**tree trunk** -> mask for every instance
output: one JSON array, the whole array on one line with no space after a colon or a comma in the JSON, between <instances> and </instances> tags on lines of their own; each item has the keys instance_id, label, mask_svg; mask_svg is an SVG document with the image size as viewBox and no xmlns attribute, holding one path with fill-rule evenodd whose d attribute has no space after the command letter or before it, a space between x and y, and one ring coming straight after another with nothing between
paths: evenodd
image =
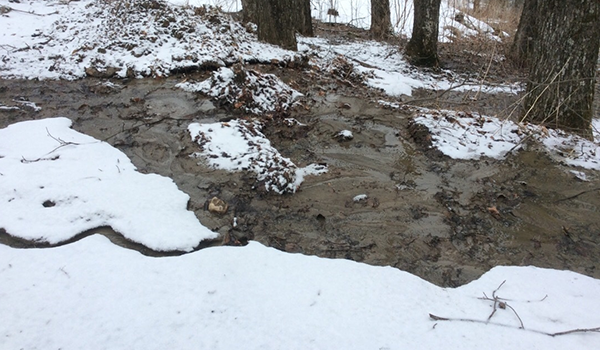
<instances>
[{"instance_id":1,"label":"tree trunk","mask_svg":"<svg viewBox=\"0 0 600 350\"><path fill-rule=\"evenodd\" d=\"M294 11L300 7L296 4L303 0L242 0L244 20L255 23L258 27L257 34L259 40L279 46L283 48L296 51L297 49L297 43L295 35L296 29L296 22L299 17Z\"/></svg>"},{"instance_id":2,"label":"tree trunk","mask_svg":"<svg viewBox=\"0 0 600 350\"><path fill-rule=\"evenodd\" d=\"M371 0L371 24L370 31L373 37L374 38L379 39L384 38L390 35L392 31L392 28L390 16L391 13L390 8L390 0Z\"/></svg>"},{"instance_id":3,"label":"tree trunk","mask_svg":"<svg viewBox=\"0 0 600 350\"><path fill-rule=\"evenodd\" d=\"M414 20L412 36L406 48L406 53L411 63L415 65L426 66L438 66L437 46L438 38L439 13L441 0L414 0Z\"/></svg>"},{"instance_id":4,"label":"tree trunk","mask_svg":"<svg viewBox=\"0 0 600 350\"><path fill-rule=\"evenodd\" d=\"M293 15L295 16L294 23L295 28L298 33L304 36L314 36L312 25L312 21L310 0L294 0L296 8Z\"/></svg>"},{"instance_id":5,"label":"tree trunk","mask_svg":"<svg viewBox=\"0 0 600 350\"><path fill-rule=\"evenodd\" d=\"M537 39L537 19L539 15L537 10L538 0L525 0L522 11L517 31L512 45L510 50L509 57L518 65L522 67L528 66L528 61L530 57L533 46L533 42Z\"/></svg>"},{"instance_id":6,"label":"tree trunk","mask_svg":"<svg viewBox=\"0 0 600 350\"><path fill-rule=\"evenodd\" d=\"M526 97L524 103L525 116L527 120L575 132L587 138L591 138L591 121L593 114L593 103L596 69L600 44L600 0L544 0L538 2L538 30L539 40L535 40L531 54L531 65Z\"/></svg>"}]
</instances>

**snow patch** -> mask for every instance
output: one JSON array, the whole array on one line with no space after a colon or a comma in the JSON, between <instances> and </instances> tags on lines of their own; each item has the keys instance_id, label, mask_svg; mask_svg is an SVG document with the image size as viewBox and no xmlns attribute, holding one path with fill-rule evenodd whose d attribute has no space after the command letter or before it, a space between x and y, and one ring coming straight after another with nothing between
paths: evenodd
<instances>
[{"instance_id":1,"label":"snow patch","mask_svg":"<svg viewBox=\"0 0 600 350\"><path fill-rule=\"evenodd\" d=\"M200 92L213 97L223 105L231 106L236 109L240 108L249 113L258 115L271 112L282 111L289 109L296 98L303 95L284 83L277 77L271 74L262 74L253 70L246 70L240 67L237 75L232 69L223 67L212 74L210 78L200 83L186 82L175 85L185 91L194 92Z\"/></svg>"},{"instance_id":2,"label":"snow patch","mask_svg":"<svg viewBox=\"0 0 600 350\"><path fill-rule=\"evenodd\" d=\"M255 173L259 182L268 191L273 191L280 194L287 193L295 193L307 175L318 175L327 172L327 165L313 164L303 168L297 166L289 159L284 157L273 147L268 139L262 133L263 124L258 121L250 121L238 119L227 122L206 124L192 123L188 128L193 141L199 144L201 151L195 155L203 157L209 166L219 169L231 171L247 171Z\"/></svg>"},{"instance_id":3,"label":"snow patch","mask_svg":"<svg viewBox=\"0 0 600 350\"><path fill-rule=\"evenodd\" d=\"M110 226L129 240L137 242L157 251L181 250L190 251L205 239L216 238L216 234L200 224L194 213L186 210L189 196L179 190L171 179L154 174L140 174L125 154L106 143L70 129L72 122L66 117L16 123L0 130L0 176L2 183L0 191L0 226L10 234L24 239L55 244L66 241L85 231L104 226Z\"/></svg>"}]
</instances>

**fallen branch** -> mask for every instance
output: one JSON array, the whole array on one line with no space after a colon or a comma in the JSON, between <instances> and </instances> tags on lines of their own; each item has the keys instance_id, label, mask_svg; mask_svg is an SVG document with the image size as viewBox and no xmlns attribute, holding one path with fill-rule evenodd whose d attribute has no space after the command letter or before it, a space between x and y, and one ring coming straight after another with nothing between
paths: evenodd
<instances>
[{"instance_id":1,"label":"fallen branch","mask_svg":"<svg viewBox=\"0 0 600 350\"><path fill-rule=\"evenodd\" d=\"M494 302L493 309L492 313L489 316L487 320L489 323L489 321L496 312L498 307L501 309L506 309L507 307L511 309L517 317L520 323L520 328L524 329L524 325L521 318L520 317L514 308L504 301L500 300L502 298L499 298L496 294L497 291L503 286L506 281L505 279L492 293L492 298L487 297L487 296L484 292L484 298L479 299L492 301Z\"/></svg>"},{"instance_id":2,"label":"fallen branch","mask_svg":"<svg viewBox=\"0 0 600 350\"><path fill-rule=\"evenodd\" d=\"M439 316L429 313L430 318L435 321L450 321L469 322L495 325L505 327L518 329L546 335L552 337L569 334L577 333L596 332L600 332L600 327L590 328L580 328L564 331L554 333L531 329L527 329L525 328L522 320L514 308L506 303L506 299L502 299L496 295L497 291L505 284L506 280L504 280L492 293L492 298L490 298L484 293L484 297L478 299L493 301L494 303L493 310L486 320L482 320L466 318L452 318ZM491 319L496 312L498 307L502 309L510 308L518 318L520 323L520 327L516 327L500 323L490 322ZM538 301L543 301L548 297L546 296Z\"/></svg>"},{"instance_id":3,"label":"fallen branch","mask_svg":"<svg viewBox=\"0 0 600 350\"><path fill-rule=\"evenodd\" d=\"M443 317L435 315L430 313L429 316L432 320L439 321L450 321L469 322L487 324L522 330L554 337L564 335L576 333L582 333L595 332L600 333L600 327L590 328L581 328L558 332L553 333L537 330L518 327L497 323L474 319L462 318L455 318Z\"/></svg>"},{"instance_id":4,"label":"fallen branch","mask_svg":"<svg viewBox=\"0 0 600 350\"><path fill-rule=\"evenodd\" d=\"M24 163L31 163L41 161L50 160L50 161L58 159L59 157L58 155L51 157L43 157L50 154L63 147L70 145L79 145L79 143L65 141L59 138L57 138L50 134L50 133L47 127L46 129L47 133L47 135L59 143L59 146L58 146L43 156L39 158L31 160L29 160L23 157L22 158L21 162Z\"/></svg>"},{"instance_id":5,"label":"fallen branch","mask_svg":"<svg viewBox=\"0 0 600 350\"><path fill-rule=\"evenodd\" d=\"M0 14L4 14L8 13L12 11L28 14L38 16L44 16L56 14L60 13L57 11L50 13L44 14L40 14L32 12L16 9L9 6L8 6L2 5L4 6L0 6Z\"/></svg>"}]
</instances>

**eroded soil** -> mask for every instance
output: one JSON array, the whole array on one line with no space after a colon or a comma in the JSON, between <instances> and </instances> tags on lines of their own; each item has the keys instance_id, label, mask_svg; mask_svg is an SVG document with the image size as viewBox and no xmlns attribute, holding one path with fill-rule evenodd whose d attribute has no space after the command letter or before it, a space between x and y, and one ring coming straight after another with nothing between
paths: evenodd
<instances>
[{"instance_id":1,"label":"eroded soil","mask_svg":"<svg viewBox=\"0 0 600 350\"><path fill-rule=\"evenodd\" d=\"M74 120L74 129L110 143L128 155L142 173L157 173L172 178L191 198L189 206L205 226L221 233L219 241L211 244L242 244L248 240L255 240L281 250L333 258L345 258L376 265L391 265L415 274L441 286L455 286L469 282L496 265L532 265L572 270L600 279L600 248L597 242L600 231L600 180L595 172L579 169L587 174L589 182L578 180L566 166L554 163L532 146L501 161L487 159L476 161L452 160L427 147L427 132L410 126L411 109L396 110L382 107L376 101L385 97L367 89L324 81L312 81L304 77L302 71L263 66L253 68L268 72L278 70L277 74L307 96L289 115L307 125L290 127L274 118L264 132L280 152L301 167L314 162L327 162L330 171L325 175L308 177L296 194L283 196L253 189L255 181L251 174L227 172L208 168L190 155L198 150L185 130L190 122L213 122L241 116L238 112L216 107L208 98L174 88L175 84L189 77L181 75L165 79L112 80L121 87L107 87L102 80L90 78L73 82L0 80L0 102L9 105L22 98L36 103L42 110L0 111L0 127L24 120L63 116ZM477 105L457 103L457 108L488 112L515 103L516 96L479 96ZM220 217L206 210L206 201L216 195L229 203L229 211ZM332 136L344 128L353 131L354 140L338 141ZM118 238L110 229L102 228L104 232L124 246L152 253ZM21 247L30 246L3 233L0 242ZM353 197L366 193L367 200L355 202ZM208 73L192 73L197 80Z\"/></svg>"}]
</instances>

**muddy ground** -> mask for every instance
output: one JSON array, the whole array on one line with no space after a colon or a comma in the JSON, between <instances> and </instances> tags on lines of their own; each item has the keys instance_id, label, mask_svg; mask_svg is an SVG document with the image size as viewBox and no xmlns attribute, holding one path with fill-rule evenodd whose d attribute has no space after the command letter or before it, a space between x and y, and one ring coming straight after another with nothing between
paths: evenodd
<instances>
[{"instance_id":1,"label":"muddy ground","mask_svg":"<svg viewBox=\"0 0 600 350\"><path fill-rule=\"evenodd\" d=\"M254 66L259 70L276 74L307 96L289 114L307 126L287 126L276 118L268 124L265 133L280 152L301 167L314 162L328 163L329 171L326 175L308 177L297 193L283 196L254 189L255 181L251 174L226 172L209 168L189 155L199 150L185 130L189 122L213 122L241 116L239 112L216 106L208 98L174 88L175 84L187 79L209 77L207 71L161 79L111 80L121 87L113 88L102 85L106 80L91 78L75 81L0 80L0 103L14 105L13 99L25 99L36 103L42 110L0 111L0 127L24 120L66 116L74 121L74 129L110 143L128 155L142 173L157 173L172 178L191 198L189 206L205 226L221 233L219 240L209 244L241 244L250 239L289 252L355 260L370 264L395 266L442 286L456 286L469 282L495 265L532 265L572 270L600 279L600 247L597 241L600 233L600 179L596 172L584 170L590 181L581 181L569 172L570 168L553 162L532 146L501 161L486 159L475 161L453 160L427 148L427 132L410 126L412 110L383 108L375 101L390 98L360 86L345 85L334 80L307 78L301 69L285 69L269 66ZM421 104L429 106L442 105L456 109L495 114L508 110L518 98L510 95L478 96L477 101L457 93L446 94L442 102L433 92L421 91L413 98L424 98ZM228 212L221 216L206 211L206 201L216 195L230 204ZM102 229L119 244L152 255L161 255L125 241L109 229ZM342 129L353 130L354 140L340 142L332 136ZM3 233L1 243L27 248L27 242L15 240ZM361 193L369 196L367 200L354 203L353 198Z\"/></svg>"}]
</instances>

